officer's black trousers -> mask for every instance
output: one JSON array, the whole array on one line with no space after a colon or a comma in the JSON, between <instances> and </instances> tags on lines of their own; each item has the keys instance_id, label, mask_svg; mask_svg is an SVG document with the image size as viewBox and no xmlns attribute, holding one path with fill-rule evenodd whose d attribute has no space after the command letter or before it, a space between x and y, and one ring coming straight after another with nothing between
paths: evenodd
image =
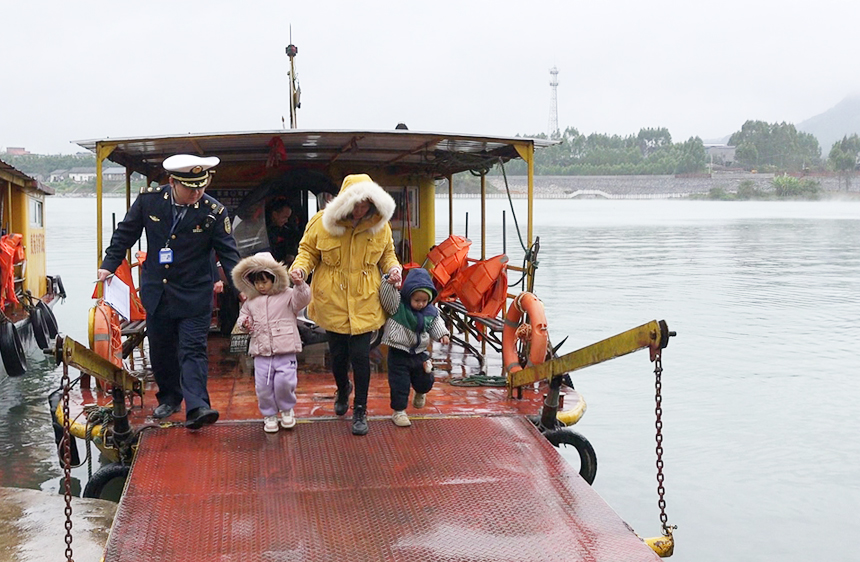
<instances>
[{"instance_id":1,"label":"officer's black trousers","mask_svg":"<svg viewBox=\"0 0 860 562\"><path fill-rule=\"evenodd\" d=\"M207 339L211 320L211 312L193 317L180 317L181 311L172 310L160 303L154 314L147 314L147 333L150 345L150 353L154 375L159 389L156 395L159 404L166 403L176 406L184 399L186 404L186 413L200 407L211 406L207 389L208 369Z\"/></svg>"}]
</instances>

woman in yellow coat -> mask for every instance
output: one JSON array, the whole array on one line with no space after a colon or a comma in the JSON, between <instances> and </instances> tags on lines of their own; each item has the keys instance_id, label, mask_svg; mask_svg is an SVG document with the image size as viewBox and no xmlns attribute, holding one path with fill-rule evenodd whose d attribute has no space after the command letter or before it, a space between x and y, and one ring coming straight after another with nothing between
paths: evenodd
<instances>
[{"instance_id":1,"label":"woman in yellow coat","mask_svg":"<svg viewBox=\"0 0 860 562\"><path fill-rule=\"evenodd\" d=\"M372 331L380 329L386 320L379 299L378 292L383 271L399 282L402 269L395 254L389 221L395 210L394 199L365 173L345 177L339 193L324 209L313 216L308 223L290 272L294 280L305 279L314 271L311 284L312 298L308 311L309 317L327 331L333 372L337 388L334 410L339 417L346 413L352 387L348 375L351 364L355 385L352 433L358 435L367 434L366 409L370 375L369 355Z\"/></svg>"}]
</instances>

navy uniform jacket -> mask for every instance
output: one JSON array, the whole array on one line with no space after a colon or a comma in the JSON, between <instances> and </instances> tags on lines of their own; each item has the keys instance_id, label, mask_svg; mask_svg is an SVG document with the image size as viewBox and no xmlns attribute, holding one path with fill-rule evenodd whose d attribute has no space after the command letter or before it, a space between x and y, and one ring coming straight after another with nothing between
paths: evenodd
<instances>
[{"instance_id":1,"label":"navy uniform jacket","mask_svg":"<svg viewBox=\"0 0 860 562\"><path fill-rule=\"evenodd\" d=\"M190 205L171 236L173 213L169 185L143 188L123 220L117 225L101 267L113 273L126 256L126 251L136 243L145 228L147 244L147 257L142 266L140 295L144 308L151 313L155 311L163 294L167 295L174 317L190 317L212 313L213 279L211 271L211 254L213 249L217 253L229 281L233 269L240 259L236 243L231 233L230 219L224 206L206 193L197 203ZM169 246L173 251L173 263L159 264L159 250L164 247L169 236L171 238Z\"/></svg>"}]
</instances>

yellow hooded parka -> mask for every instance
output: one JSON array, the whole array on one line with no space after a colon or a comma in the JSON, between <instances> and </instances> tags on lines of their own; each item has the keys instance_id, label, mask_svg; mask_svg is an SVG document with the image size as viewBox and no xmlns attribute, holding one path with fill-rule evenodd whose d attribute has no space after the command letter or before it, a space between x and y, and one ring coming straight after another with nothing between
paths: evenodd
<instances>
[{"instance_id":1,"label":"yellow hooded parka","mask_svg":"<svg viewBox=\"0 0 860 562\"><path fill-rule=\"evenodd\" d=\"M312 299L308 311L309 317L324 329L335 333L355 335L381 328L386 318L378 297L382 273L400 265L395 254L389 221L396 207L392 197L365 173L345 176L339 193L326 207L311 218L299 246L299 253L289 270L301 269L306 278L314 271L311 285ZM363 201L370 201L374 208L354 226L351 215L354 206Z\"/></svg>"}]
</instances>

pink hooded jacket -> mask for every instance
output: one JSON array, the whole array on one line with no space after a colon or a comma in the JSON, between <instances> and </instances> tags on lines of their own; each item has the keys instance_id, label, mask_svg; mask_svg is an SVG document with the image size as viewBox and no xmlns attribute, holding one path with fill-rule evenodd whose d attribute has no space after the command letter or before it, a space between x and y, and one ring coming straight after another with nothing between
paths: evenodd
<instances>
[{"instance_id":1,"label":"pink hooded jacket","mask_svg":"<svg viewBox=\"0 0 860 562\"><path fill-rule=\"evenodd\" d=\"M242 259L232 271L232 278L236 287L248 297L241 309L236 323L241 327L247 318L252 321L251 338L248 353L253 356L269 356L299 352L303 348L297 326L297 314L310 303L311 297L310 289L305 282L290 289L287 269L282 263L278 262L267 252L262 252ZM257 271L266 271L275 277L272 292L268 295L261 295L250 280L248 275Z\"/></svg>"}]
</instances>

